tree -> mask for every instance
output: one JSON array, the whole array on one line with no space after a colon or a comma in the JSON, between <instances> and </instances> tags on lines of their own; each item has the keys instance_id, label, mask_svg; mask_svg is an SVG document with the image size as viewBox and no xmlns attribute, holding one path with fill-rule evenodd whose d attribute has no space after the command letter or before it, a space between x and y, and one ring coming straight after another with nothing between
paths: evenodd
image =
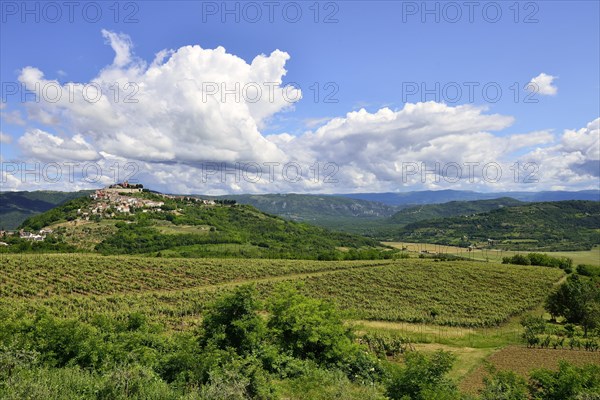
<instances>
[{"instance_id":1,"label":"tree","mask_svg":"<svg viewBox=\"0 0 600 400\"><path fill-rule=\"evenodd\" d=\"M562 316L570 323L579 324L583 325L585 337L589 330L600 325L600 289L590 281L581 279L576 275L570 277L547 298L545 306L546 310L554 316Z\"/></svg>"},{"instance_id":2,"label":"tree","mask_svg":"<svg viewBox=\"0 0 600 400\"><path fill-rule=\"evenodd\" d=\"M258 349L265 335L265 322L258 313L261 308L261 303L257 300L258 294L254 286L245 285L239 287L231 294L225 295L214 302L207 312L202 322L202 333L201 344L205 346L210 343L221 349L233 348L239 356L249 354Z\"/></svg>"},{"instance_id":3,"label":"tree","mask_svg":"<svg viewBox=\"0 0 600 400\"><path fill-rule=\"evenodd\" d=\"M268 323L270 334L279 348L293 357L316 362L321 367L340 370L345 373L347 377L354 381L371 382L379 381L384 372L381 365L377 359L365 351L354 339L354 335L350 327L345 324L342 314L335 306L322 300L310 298L299 293L294 286L285 284L280 286L275 294L269 301L269 309L272 315Z\"/></svg>"},{"instance_id":4,"label":"tree","mask_svg":"<svg viewBox=\"0 0 600 400\"><path fill-rule=\"evenodd\" d=\"M344 326L343 320L339 312L329 303L316 299L309 298L297 292L295 288L288 286L282 286L275 295L270 303L270 309L272 316L268 324L282 348L290 351L296 357L304 359L311 359L324 364L335 364L343 360L353 346L353 336L351 330Z\"/></svg>"}]
</instances>

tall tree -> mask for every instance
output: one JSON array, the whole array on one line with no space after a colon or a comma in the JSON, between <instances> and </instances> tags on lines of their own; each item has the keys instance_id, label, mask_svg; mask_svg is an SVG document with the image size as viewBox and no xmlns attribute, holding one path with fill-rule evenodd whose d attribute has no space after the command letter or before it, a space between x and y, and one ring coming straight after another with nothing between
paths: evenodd
<instances>
[{"instance_id":1,"label":"tall tree","mask_svg":"<svg viewBox=\"0 0 600 400\"><path fill-rule=\"evenodd\" d=\"M600 325L600 289L592 282L586 279L581 279L579 276L575 275L570 277L547 298L545 307L548 312L554 316L563 316L567 322L583 325L585 335L587 336L588 330Z\"/></svg>"}]
</instances>

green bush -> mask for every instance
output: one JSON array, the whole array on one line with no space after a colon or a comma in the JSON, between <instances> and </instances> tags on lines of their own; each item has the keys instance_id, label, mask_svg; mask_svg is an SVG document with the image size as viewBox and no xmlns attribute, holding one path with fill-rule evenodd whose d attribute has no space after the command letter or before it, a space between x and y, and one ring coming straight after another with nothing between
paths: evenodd
<instances>
[{"instance_id":1,"label":"green bush","mask_svg":"<svg viewBox=\"0 0 600 400\"><path fill-rule=\"evenodd\" d=\"M503 257L503 263L506 264L527 265L531 265L551 267L563 269L568 273L572 273L572 259L565 257L554 257L541 253L530 253L526 255L520 254L516 254L511 257Z\"/></svg>"},{"instance_id":2,"label":"green bush","mask_svg":"<svg viewBox=\"0 0 600 400\"><path fill-rule=\"evenodd\" d=\"M521 320L521 324L524 329L522 336L528 347L533 347L540 343L539 335L546 333L547 327L545 320L541 317L537 317L529 315L525 315Z\"/></svg>"},{"instance_id":3,"label":"green bush","mask_svg":"<svg viewBox=\"0 0 600 400\"><path fill-rule=\"evenodd\" d=\"M514 256L510 257L503 257L503 263L505 264L526 265L531 265L531 262L529 258L525 255L519 254L515 254Z\"/></svg>"},{"instance_id":4,"label":"green bush","mask_svg":"<svg viewBox=\"0 0 600 400\"><path fill-rule=\"evenodd\" d=\"M219 400L223 399L240 400L252 399L257 400L273 400L277 399L274 387L269 376L264 370L259 360L253 357L248 357L244 358L235 358L223 365L210 371L208 382L202 388L200 392L203 400Z\"/></svg>"},{"instance_id":5,"label":"green bush","mask_svg":"<svg viewBox=\"0 0 600 400\"><path fill-rule=\"evenodd\" d=\"M343 372L335 370L325 370L317 368L311 368L302 375L282 383L280 391L282 399L297 400L330 400L334 399L345 400L387 400L383 392L385 390L379 385L354 385Z\"/></svg>"},{"instance_id":6,"label":"green bush","mask_svg":"<svg viewBox=\"0 0 600 400\"><path fill-rule=\"evenodd\" d=\"M587 264L579 264L577 267L576 271L578 274L590 277L600 277L600 266L591 265Z\"/></svg>"},{"instance_id":7,"label":"green bush","mask_svg":"<svg viewBox=\"0 0 600 400\"><path fill-rule=\"evenodd\" d=\"M456 399L460 398L457 388L447 376L455 360L455 356L449 352L439 351L428 357L418 352L410 352L406 354L405 361L405 367L392 371L392 376L387 387L387 394L391 400L419 400L442 399Z\"/></svg>"},{"instance_id":8,"label":"green bush","mask_svg":"<svg viewBox=\"0 0 600 400\"><path fill-rule=\"evenodd\" d=\"M540 369L533 371L530 375L530 391L532 399L537 400L568 400L591 399L597 398L599 392L600 394L600 366L591 364L581 367L574 366L561 360L558 371L553 371L545 369Z\"/></svg>"},{"instance_id":9,"label":"green bush","mask_svg":"<svg viewBox=\"0 0 600 400\"><path fill-rule=\"evenodd\" d=\"M217 348L222 349L233 348L237 354L246 355L259 348L266 335L264 319L257 313L261 310L261 304L258 300L258 294L254 286L245 285L240 287L233 292L218 299L211 305L203 318L201 344L205 346L212 342Z\"/></svg>"},{"instance_id":10,"label":"green bush","mask_svg":"<svg viewBox=\"0 0 600 400\"><path fill-rule=\"evenodd\" d=\"M528 400L528 394L529 392L527 382L524 378L511 371L492 371L492 375L484 377L484 387L481 391L480 396L480 400Z\"/></svg>"}]
</instances>

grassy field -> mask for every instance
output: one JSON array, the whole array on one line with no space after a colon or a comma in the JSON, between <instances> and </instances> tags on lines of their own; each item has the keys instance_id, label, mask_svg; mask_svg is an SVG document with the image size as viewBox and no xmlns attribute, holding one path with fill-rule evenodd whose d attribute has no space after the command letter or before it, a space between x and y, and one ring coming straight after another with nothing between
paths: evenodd
<instances>
[{"instance_id":1,"label":"grassy field","mask_svg":"<svg viewBox=\"0 0 600 400\"><path fill-rule=\"evenodd\" d=\"M393 242L385 242L385 244L400 249L405 248L410 252L417 252L426 251L432 253L439 253L450 254L474 259L475 260L501 262L503 257L508 257L518 253L530 253L527 251L515 251L484 249L474 249L471 251L465 248L450 246L421 243ZM568 257L573 259L574 265L583 264L600 265L600 246L595 246L592 250L584 251L540 252L557 257Z\"/></svg>"}]
</instances>

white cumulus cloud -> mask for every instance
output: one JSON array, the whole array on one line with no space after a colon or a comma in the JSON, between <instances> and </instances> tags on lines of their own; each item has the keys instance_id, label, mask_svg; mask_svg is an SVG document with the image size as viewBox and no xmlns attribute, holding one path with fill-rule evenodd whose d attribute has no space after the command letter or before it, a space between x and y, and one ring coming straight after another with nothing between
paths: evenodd
<instances>
[{"instance_id":1,"label":"white cumulus cloud","mask_svg":"<svg viewBox=\"0 0 600 400\"><path fill-rule=\"evenodd\" d=\"M224 161L281 159L285 157L274 144L264 138L259 130L266 119L292 106L302 95L297 89L282 86L282 79L286 72L285 64L289 57L287 53L277 50L268 55L257 55L250 64L220 47L213 49L204 49L197 45L159 52L151 65L132 59L130 39L125 35L102 31L116 53L113 64L103 69L92 81L85 84L71 82L61 85L58 81L46 79L42 71L33 67L25 67L18 78L28 89L36 92L42 101L28 105L30 117L44 123L60 122L62 130L79 133L99 151L103 151L114 156L146 161L191 163L206 160ZM45 87L57 87L62 94L58 101L43 101Z\"/></svg>"},{"instance_id":2,"label":"white cumulus cloud","mask_svg":"<svg viewBox=\"0 0 600 400\"><path fill-rule=\"evenodd\" d=\"M131 60L131 51L132 43L130 38L126 35L113 32L103 29L102 34L105 39L115 52L115 57L113 61L113 65L120 67L127 65Z\"/></svg>"},{"instance_id":3,"label":"white cumulus cloud","mask_svg":"<svg viewBox=\"0 0 600 400\"><path fill-rule=\"evenodd\" d=\"M39 160L53 162L80 161L92 161L100 159L101 155L88 144L81 135L76 135L71 138L62 138L38 129L34 129L27 132L20 137L18 143L26 152L29 156L34 157Z\"/></svg>"},{"instance_id":4,"label":"white cumulus cloud","mask_svg":"<svg viewBox=\"0 0 600 400\"><path fill-rule=\"evenodd\" d=\"M552 96L557 94L558 89L555 85L553 87L554 81L557 77L542 72L537 76L531 79L529 83L528 88L532 92L541 94L542 95L550 95Z\"/></svg>"}]
</instances>

